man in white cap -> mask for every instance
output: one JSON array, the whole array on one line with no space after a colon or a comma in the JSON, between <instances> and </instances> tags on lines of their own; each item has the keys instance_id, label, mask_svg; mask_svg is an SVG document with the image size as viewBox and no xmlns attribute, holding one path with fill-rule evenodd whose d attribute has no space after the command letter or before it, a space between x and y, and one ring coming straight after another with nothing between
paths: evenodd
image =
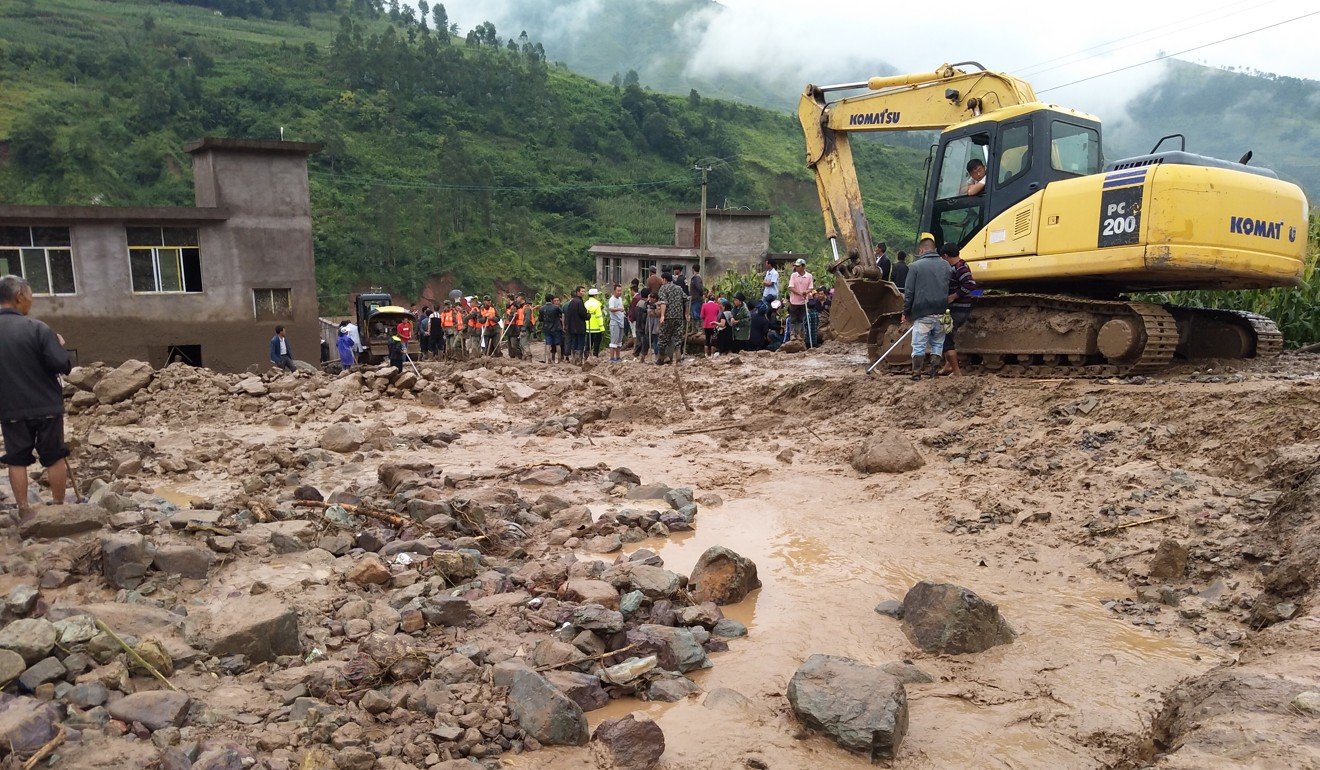
<instances>
[{"instance_id":1,"label":"man in white cap","mask_svg":"<svg viewBox=\"0 0 1320 770\"><path fill-rule=\"evenodd\" d=\"M814 288L814 278L806 269L806 260L799 258L794 262L794 270L788 280L789 298L789 315L791 323L791 331L795 337L800 334L805 344L810 344L805 328L807 305L808 300Z\"/></svg>"}]
</instances>

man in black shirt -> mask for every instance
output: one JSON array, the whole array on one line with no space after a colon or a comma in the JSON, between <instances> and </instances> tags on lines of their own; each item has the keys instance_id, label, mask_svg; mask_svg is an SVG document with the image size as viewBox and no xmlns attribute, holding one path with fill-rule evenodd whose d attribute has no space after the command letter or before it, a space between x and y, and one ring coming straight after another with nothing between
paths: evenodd
<instances>
[{"instance_id":1,"label":"man in black shirt","mask_svg":"<svg viewBox=\"0 0 1320 770\"><path fill-rule=\"evenodd\" d=\"M17 275L0 276L0 428L3 434L4 454L0 462L7 466L9 478L19 509L21 520L29 517L27 468L38 459L46 467L54 503L64 503L68 472L66 459L70 453L63 436L64 401L59 376L71 372L71 358L63 347L64 341L45 324L27 316L31 309L33 296L30 286Z\"/></svg>"},{"instance_id":2,"label":"man in black shirt","mask_svg":"<svg viewBox=\"0 0 1320 770\"><path fill-rule=\"evenodd\" d=\"M560 304L560 298L550 293L545 304L540 308L539 317L546 350L546 363L554 363L558 360L566 360L564 347L563 310Z\"/></svg>"}]
</instances>

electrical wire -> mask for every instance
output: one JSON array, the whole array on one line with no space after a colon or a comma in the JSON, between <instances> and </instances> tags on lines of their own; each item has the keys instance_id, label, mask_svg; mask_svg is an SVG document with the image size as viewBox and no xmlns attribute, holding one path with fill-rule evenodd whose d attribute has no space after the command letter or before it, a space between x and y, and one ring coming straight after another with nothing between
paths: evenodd
<instances>
[{"instance_id":1,"label":"electrical wire","mask_svg":"<svg viewBox=\"0 0 1320 770\"><path fill-rule=\"evenodd\" d=\"M1185 31L1221 20L1227 17L1254 10L1280 1L1278 0L1267 0L1256 5L1237 9L1215 16L1204 18L1192 24L1183 24L1184 19L1141 31L1076 51L1009 71L1021 77L1034 76L1066 66L1083 62L1104 56L1175 33ZM1070 61L1063 60L1130 40L1136 38L1143 38L1132 43L1103 51ZM1210 15L1240 4L1232 3L1207 11ZM1171 27L1176 27L1166 33L1150 35ZM1054 66L1046 66L1057 62L1062 62Z\"/></svg>"},{"instance_id":2,"label":"electrical wire","mask_svg":"<svg viewBox=\"0 0 1320 770\"><path fill-rule=\"evenodd\" d=\"M552 185L544 186L509 186L449 185L339 174L321 171L309 171L309 176L326 178L352 184L359 184L403 189L484 192L561 192L656 187L680 184L692 184L695 178L689 177L662 180L648 180L617 183Z\"/></svg>"},{"instance_id":3,"label":"electrical wire","mask_svg":"<svg viewBox=\"0 0 1320 770\"><path fill-rule=\"evenodd\" d=\"M1035 93L1043 93L1082 83L1142 66L1199 50L1215 45L1237 39L1313 16L1320 15L1320 11L1315 11L1251 30L1172 53L1166 54L1147 60L1076 80L1039 90Z\"/></svg>"}]
</instances>

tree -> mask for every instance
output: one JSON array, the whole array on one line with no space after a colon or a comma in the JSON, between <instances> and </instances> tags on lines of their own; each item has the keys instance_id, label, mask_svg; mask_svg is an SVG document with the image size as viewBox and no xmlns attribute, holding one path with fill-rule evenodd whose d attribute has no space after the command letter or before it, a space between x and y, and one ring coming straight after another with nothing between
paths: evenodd
<instances>
[{"instance_id":1,"label":"tree","mask_svg":"<svg viewBox=\"0 0 1320 770\"><path fill-rule=\"evenodd\" d=\"M700 107L701 102L701 98L697 90L694 88L690 90L688 97L688 104L690 107L695 109Z\"/></svg>"},{"instance_id":2,"label":"tree","mask_svg":"<svg viewBox=\"0 0 1320 770\"><path fill-rule=\"evenodd\" d=\"M635 70L629 69L625 75L623 81L623 85L625 88L632 87L640 87L639 75Z\"/></svg>"},{"instance_id":3,"label":"tree","mask_svg":"<svg viewBox=\"0 0 1320 770\"><path fill-rule=\"evenodd\" d=\"M448 42L449 24L447 12L443 3L437 3L433 6L431 11L434 23L434 28L440 33L442 37L446 38L445 42Z\"/></svg>"}]
</instances>

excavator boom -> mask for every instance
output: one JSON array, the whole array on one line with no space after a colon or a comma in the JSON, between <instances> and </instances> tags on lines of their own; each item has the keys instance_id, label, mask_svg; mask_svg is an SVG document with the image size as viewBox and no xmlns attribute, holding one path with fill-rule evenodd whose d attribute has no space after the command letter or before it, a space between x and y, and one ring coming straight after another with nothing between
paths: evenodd
<instances>
[{"instance_id":1,"label":"excavator boom","mask_svg":"<svg viewBox=\"0 0 1320 770\"><path fill-rule=\"evenodd\" d=\"M976 63L977 71L965 71L947 63L930 72L872 78L864 82L823 86L809 85L799 99L798 114L805 135L807 165L814 170L826 231L834 251L833 273L844 279L844 291L867 295L845 297L830 321L839 335L853 339L866 333L877 315L893 303L892 290L850 282L846 279L869 279L870 283L880 278L849 141L851 132L904 131L942 129L993 110L1035 101L1035 93L1029 84L1012 76L989 72ZM826 98L831 92L862 89L871 91L831 102ZM847 259L840 259L840 239Z\"/></svg>"}]
</instances>

